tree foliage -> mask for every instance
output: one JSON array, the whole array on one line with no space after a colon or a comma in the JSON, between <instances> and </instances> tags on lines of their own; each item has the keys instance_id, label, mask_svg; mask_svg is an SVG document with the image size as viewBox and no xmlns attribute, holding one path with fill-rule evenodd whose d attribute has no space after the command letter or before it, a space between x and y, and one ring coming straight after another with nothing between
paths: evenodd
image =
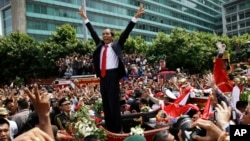
<instances>
[{"instance_id":1,"label":"tree foliage","mask_svg":"<svg viewBox=\"0 0 250 141\"><path fill-rule=\"evenodd\" d=\"M12 33L8 36L0 38L0 57L1 61L0 66L2 71L0 73L1 80L4 81L13 80L18 77L23 78L24 78L29 74L33 73L37 65L38 60L36 58L37 54L39 53L37 47L36 47L34 39L25 34L22 34L18 32L16 33Z\"/></svg>"},{"instance_id":2,"label":"tree foliage","mask_svg":"<svg viewBox=\"0 0 250 141\"><path fill-rule=\"evenodd\" d=\"M36 41L28 35L17 32L4 37L0 37L0 57L1 61L0 66L3 70L0 72L1 82L9 82L17 79L20 80L31 77L44 78L58 75L57 72L56 62L58 59L74 53L86 54L91 56L95 48L95 44L92 40L84 41L78 38L76 34L76 29L68 24L57 27L55 32L52 33L48 41ZM203 73L207 71L212 71L213 67L213 60L217 53L217 49L215 45L218 41L224 42L227 46L227 52L229 52L231 56L230 61L233 63L237 62L235 51L235 46L240 45L242 49L242 54L243 60L247 61L246 46L246 42L250 40L250 35L246 34L239 36L229 37L225 35L219 35L196 31L190 32L184 29L176 28L172 30L170 35L161 32L160 31L155 39L153 39L151 44L149 44L140 36L132 37L130 36L125 43L123 51L130 54L135 53L143 55L148 59L149 63L153 64L161 59L166 59L167 68L174 70L177 68L181 68L192 74L195 73ZM115 40L117 40L122 32L123 31L115 31Z\"/></svg>"}]
</instances>

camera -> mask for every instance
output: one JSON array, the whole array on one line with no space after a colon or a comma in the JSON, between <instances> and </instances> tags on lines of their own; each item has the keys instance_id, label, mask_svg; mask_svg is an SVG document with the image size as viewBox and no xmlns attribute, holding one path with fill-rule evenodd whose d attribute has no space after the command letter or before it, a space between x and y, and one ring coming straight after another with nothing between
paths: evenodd
<instances>
[{"instance_id":1,"label":"camera","mask_svg":"<svg viewBox=\"0 0 250 141\"><path fill-rule=\"evenodd\" d=\"M176 139L178 137L178 133L180 129L182 132L182 139L185 141L197 141L193 139L194 134L195 135L204 136L206 135L206 130L197 126L198 127L195 127L191 128L192 120L188 115L184 115L180 116L177 120L177 122L173 124L170 128L170 133L174 135Z\"/></svg>"}]
</instances>

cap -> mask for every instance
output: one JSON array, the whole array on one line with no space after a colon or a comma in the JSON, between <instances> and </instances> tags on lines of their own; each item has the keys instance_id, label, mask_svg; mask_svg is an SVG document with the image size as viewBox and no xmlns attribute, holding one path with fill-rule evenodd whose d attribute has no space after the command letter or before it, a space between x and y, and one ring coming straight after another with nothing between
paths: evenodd
<instances>
[{"instance_id":1,"label":"cap","mask_svg":"<svg viewBox=\"0 0 250 141\"><path fill-rule=\"evenodd\" d=\"M6 108L2 107L0 107L0 115L5 115L3 116L8 115L8 112Z\"/></svg>"},{"instance_id":2,"label":"cap","mask_svg":"<svg viewBox=\"0 0 250 141\"><path fill-rule=\"evenodd\" d=\"M160 97L164 95L164 93L162 92L157 92L156 95L156 97Z\"/></svg>"},{"instance_id":3,"label":"cap","mask_svg":"<svg viewBox=\"0 0 250 141\"><path fill-rule=\"evenodd\" d=\"M127 137L126 137L124 141L146 141L145 137L140 135L135 135Z\"/></svg>"},{"instance_id":4,"label":"cap","mask_svg":"<svg viewBox=\"0 0 250 141\"><path fill-rule=\"evenodd\" d=\"M71 103L71 102L68 97L64 97L60 99L58 104L60 105L58 106L62 106L64 104Z\"/></svg>"},{"instance_id":5,"label":"cap","mask_svg":"<svg viewBox=\"0 0 250 141\"><path fill-rule=\"evenodd\" d=\"M165 92L166 96L172 99L176 99L177 97L168 89L166 89Z\"/></svg>"}]
</instances>

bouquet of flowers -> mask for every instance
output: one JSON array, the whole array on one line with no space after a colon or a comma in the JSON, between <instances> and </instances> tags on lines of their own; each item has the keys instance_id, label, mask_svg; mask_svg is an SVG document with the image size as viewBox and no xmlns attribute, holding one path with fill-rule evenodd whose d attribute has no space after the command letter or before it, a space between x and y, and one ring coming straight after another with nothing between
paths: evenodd
<instances>
[{"instance_id":1,"label":"bouquet of flowers","mask_svg":"<svg viewBox=\"0 0 250 141\"><path fill-rule=\"evenodd\" d=\"M93 105L93 109L97 114L101 114L101 113L103 110L102 99L100 98L98 98Z\"/></svg>"},{"instance_id":2,"label":"bouquet of flowers","mask_svg":"<svg viewBox=\"0 0 250 141\"><path fill-rule=\"evenodd\" d=\"M153 110L148 106L142 106L140 110L142 111L140 112L149 112Z\"/></svg>"},{"instance_id":3,"label":"bouquet of flowers","mask_svg":"<svg viewBox=\"0 0 250 141\"><path fill-rule=\"evenodd\" d=\"M131 136L135 135L139 135L144 136L144 130L146 129L142 128L141 129L141 125L137 125L137 126L131 128L130 130L130 134Z\"/></svg>"},{"instance_id":4,"label":"bouquet of flowers","mask_svg":"<svg viewBox=\"0 0 250 141\"><path fill-rule=\"evenodd\" d=\"M89 135L96 135L103 141L106 139L106 132L102 129L97 127L93 118L91 117L89 112L90 108L88 105L83 105L85 106L81 106L81 108L75 112L68 127L69 127L68 130L69 133L72 133L75 138L76 141L77 141Z\"/></svg>"},{"instance_id":5,"label":"bouquet of flowers","mask_svg":"<svg viewBox=\"0 0 250 141\"><path fill-rule=\"evenodd\" d=\"M250 91L244 91L240 96L240 100L242 101L246 101L250 100Z\"/></svg>"}]
</instances>

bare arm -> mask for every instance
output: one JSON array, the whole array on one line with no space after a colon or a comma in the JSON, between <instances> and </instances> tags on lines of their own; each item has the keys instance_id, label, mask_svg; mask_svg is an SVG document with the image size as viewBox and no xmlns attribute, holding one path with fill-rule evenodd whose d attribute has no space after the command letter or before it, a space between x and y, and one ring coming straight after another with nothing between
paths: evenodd
<instances>
[{"instance_id":1,"label":"bare arm","mask_svg":"<svg viewBox=\"0 0 250 141\"><path fill-rule=\"evenodd\" d=\"M48 93L41 93L39 92L37 84L34 84L34 91L33 93L26 87L24 90L26 94L30 97L30 99L32 102L36 112L37 112L39 119L39 128L43 131L47 133L51 138L54 138L54 135L52 129L50 118L50 102Z\"/></svg>"},{"instance_id":2,"label":"bare arm","mask_svg":"<svg viewBox=\"0 0 250 141\"><path fill-rule=\"evenodd\" d=\"M158 104L159 104L159 102L160 100L154 97L151 91L151 89L148 89L148 90L147 94L149 98L153 103Z\"/></svg>"}]
</instances>

